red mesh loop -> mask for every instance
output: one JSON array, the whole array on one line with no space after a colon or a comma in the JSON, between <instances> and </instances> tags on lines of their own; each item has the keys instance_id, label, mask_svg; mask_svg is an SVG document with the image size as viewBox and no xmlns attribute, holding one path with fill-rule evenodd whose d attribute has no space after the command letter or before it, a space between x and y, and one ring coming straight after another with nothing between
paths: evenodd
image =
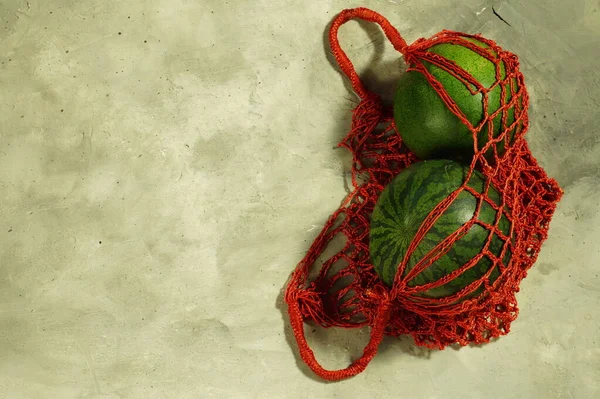
<instances>
[{"instance_id":1,"label":"red mesh loop","mask_svg":"<svg viewBox=\"0 0 600 399\"><path fill-rule=\"evenodd\" d=\"M320 377L332 381L338 381L355 375L365 370L367 366L376 354L384 335L384 330L388 322L390 315L390 308L389 304L382 304L377 315L374 320L369 343L365 346L362 356L345 369L337 370L327 370L322 367L316 359L314 353L308 344L304 332L304 317L300 310L297 302L291 301L289 307L290 322L297 342L300 355L304 362Z\"/></svg>"},{"instance_id":2,"label":"red mesh loop","mask_svg":"<svg viewBox=\"0 0 600 399\"><path fill-rule=\"evenodd\" d=\"M529 98L516 56L502 49L494 42L479 36L445 30L429 39L420 39L409 46L383 16L364 8L343 10L333 21L329 36L333 53L361 101L353 111L350 133L339 143L353 154L352 177L353 190L329 219L292 275L285 294L292 328L303 360L320 378L334 381L350 377L362 372L373 358L384 335L394 336L411 335L417 345L441 349L452 344L483 343L507 333L518 314L515 293L519 291L519 285L536 259L562 192L556 181L548 177L532 155L523 137L529 128L528 111ZM416 156L405 147L394 123L391 109L383 105L379 96L366 90L349 59L339 46L337 35L339 27L354 17L379 24L396 49L403 54L410 69L422 72L449 109L466 125L473 135L475 154L465 183L432 211L422 224L408 249L391 288L386 287L375 272L369 256L369 232L370 216L381 192L397 174L417 160ZM323 327L371 327L371 338L360 358L343 370L326 370L317 361L306 340L303 323L309 320ZM475 223L490 232L481 252L457 270L427 285L411 287L408 283L412 278L446 253ZM465 192L474 197L478 204L473 218L447 237L427 254L407 274L403 271L411 254L429 230L457 196ZM484 87L466 71L452 62L426 50L437 43L457 43L470 48L496 65L496 82L490 87ZM483 98L484 118L477 126L470 124L454 100L424 66L423 59L442 68ZM430 299L419 294L426 290L441 286L475 265L484 257L489 258L499 271L499 276L491 285L488 278L493 269L452 296ZM487 111L488 92L501 87L502 105L492 113ZM477 167L485 177L484 191L480 193L466 184ZM497 213L494 221L484 222L477 218L484 204ZM493 161L483 156L503 140L507 150L501 159L494 149ZM493 236L504 242L499 254L491 253L490 244ZM344 240L342 249L320 261L339 238ZM499 205L490 199L487 191L493 185L502 197ZM498 227L502 216L511 222L510 233L506 234ZM500 135L494 136L494 119L502 114ZM463 38L475 38L490 46L488 51ZM478 138L487 133L487 144L479 149ZM466 296L483 287L483 294L472 299ZM514 110L514 122L507 124L508 109ZM508 249L512 254L509 263L503 264ZM516 131L514 142L508 142L509 132ZM501 76L499 64L504 62L505 78ZM503 100L508 89L511 95L510 101Z\"/></svg>"},{"instance_id":3,"label":"red mesh loop","mask_svg":"<svg viewBox=\"0 0 600 399\"><path fill-rule=\"evenodd\" d=\"M367 8L344 9L334 20L330 28L329 38L332 52L336 59L341 69L350 80L354 90L362 99L366 99L370 94L365 88L354 68L352 63L340 46L338 38L338 31L341 26L352 19L361 19L365 21L377 23L382 29L389 40L397 51L404 54L407 44L395 27L390 24L388 20L381 15Z\"/></svg>"}]
</instances>

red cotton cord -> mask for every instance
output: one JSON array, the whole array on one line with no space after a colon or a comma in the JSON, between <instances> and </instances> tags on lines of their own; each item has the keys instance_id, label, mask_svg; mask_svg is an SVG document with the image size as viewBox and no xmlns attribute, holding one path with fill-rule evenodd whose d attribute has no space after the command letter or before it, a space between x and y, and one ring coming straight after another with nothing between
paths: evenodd
<instances>
[{"instance_id":1,"label":"red cotton cord","mask_svg":"<svg viewBox=\"0 0 600 399\"><path fill-rule=\"evenodd\" d=\"M523 137L529 126L527 110L529 99L516 56L502 49L494 42L480 36L445 30L429 39L419 39L409 46L397 30L380 14L365 8L345 9L333 20L329 33L330 46L337 62L361 100L353 112L350 133L338 144L352 152L353 157L352 174L353 190L329 219L290 278L285 295L291 325L301 358L317 376L330 381L342 380L361 373L375 356L384 336L411 335L418 346L441 349L452 344L484 343L509 332L511 323L519 315L515 295L523 278L536 259L562 192L556 181L548 177L532 155ZM436 207L422 224L399 267L393 287L386 287L376 274L369 258L369 226L370 216L381 192L396 175L418 159L405 147L393 121L391 109L385 108L378 96L366 89L338 41L338 29L353 18L378 23L395 49L402 54L410 69L422 72L447 106L472 132L477 151L464 184ZM361 356L345 369L327 370L321 366L308 344L304 330L304 321L311 321L325 328L336 327L348 328L371 327L371 337ZM406 276L402 272L414 249L456 197L465 189L478 200L478 205L473 218L424 256ZM457 270L432 283L410 288L406 282L445 254L476 223L491 232L481 253ZM427 51L432 45L441 43L461 44L496 64L496 84L486 89L467 72L451 61ZM442 68L483 97L484 119L478 126L472 126L453 99L423 65L423 60ZM419 292L443 285L476 264L484 256L489 257L501 273L492 286L487 281L491 271L453 296L432 299L419 296ZM488 94L500 84L502 100L510 89L511 99L492 114L487 112ZM468 178L477 167L486 177L486 189L481 194L467 185ZM497 211L496 220L490 225L476 220L484 200ZM345 239L344 248L324 261L319 260L332 240ZM508 150L500 159L494 150L493 163L482 156L502 140ZM513 242L498 229L501 214L510 220ZM500 256L494 255L488 248L494 234L505 243ZM499 206L488 198L487 191L491 184L503 195ZM494 138L494 119L502 113L502 133ZM486 294L474 299L463 298L483 285ZM477 150L477 140L481 133L487 133L488 143ZM490 46L487 51L464 38L475 38ZM508 109L514 109L515 121L506 126ZM506 266L501 262L508 249L513 255ZM509 144L508 133L516 129L514 142ZM500 63L505 65L505 77L500 74Z\"/></svg>"}]
</instances>

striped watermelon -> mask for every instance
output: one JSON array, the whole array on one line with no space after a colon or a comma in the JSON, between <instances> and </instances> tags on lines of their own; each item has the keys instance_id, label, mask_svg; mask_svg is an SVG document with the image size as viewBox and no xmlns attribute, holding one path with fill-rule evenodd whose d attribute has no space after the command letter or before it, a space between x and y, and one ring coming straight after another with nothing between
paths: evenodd
<instances>
[{"instance_id":1,"label":"striped watermelon","mask_svg":"<svg viewBox=\"0 0 600 399\"><path fill-rule=\"evenodd\" d=\"M466 125L450 110L422 72L417 70L409 70L401 77L394 101L394 118L404 142L420 159L442 158L450 156L454 159L462 159L469 164L474 154L474 146L472 134ZM518 91L518 83L515 78L497 85L496 65L489 60L461 44L441 43L430 47L427 51L438 55L454 63L471 75L489 91L488 95L487 113L491 115L512 99L511 87ZM476 88L470 87L446 70L422 59L423 65L444 88L473 126L478 126L485 117L483 97L481 93L472 94ZM504 128L513 124L515 120L515 106L506 109L504 125L502 111L493 120L493 137L498 137ZM480 150L488 141L488 125L485 125L478 134L478 146ZM464 37L465 41L471 42L490 51L493 55L498 56L488 45L475 39ZM498 67L501 80L506 79L506 66L500 60ZM499 156L505 152L505 143L501 140L496 146ZM512 144L517 128L509 131L510 143ZM493 159L493 149L485 153L489 160ZM505 85L504 102L502 100L502 85ZM523 104L519 98L519 110Z\"/></svg>"},{"instance_id":2,"label":"striped watermelon","mask_svg":"<svg viewBox=\"0 0 600 399\"><path fill-rule=\"evenodd\" d=\"M370 256L376 272L388 286L392 285L398 268L423 221L435 207L463 184L469 168L451 160L429 160L416 163L399 173L383 191L372 214L370 234ZM474 224L464 236L454 243L449 251L406 284L410 287L414 287L437 281L466 263L481 252L491 231L478 224ZM429 230L409 259L404 276L411 269L438 244L472 218L478 202L477 197L464 189ZM488 257L483 257L477 264L444 285L419 292L422 296L432 298L446 297L457 293L471 283L482 277L491 267L495 268L489 276L491 284L499 275L498 269ZM479 221L494 225L497 211L484 200L479 215ZM485 189L484 176L475 170L468 185L481 194ZM495 256L500 257L505 243L498 235L494 234L489 249ZM511 224L503 213L497 228L506 236L509 236ZM500 195L491 185L488 191L488 199L499 206L501 200ZM476 296L484 290L483 284L468 297ZM507 264L511 256L508 247L503 262Z\"/></svg>"}]
</instances>

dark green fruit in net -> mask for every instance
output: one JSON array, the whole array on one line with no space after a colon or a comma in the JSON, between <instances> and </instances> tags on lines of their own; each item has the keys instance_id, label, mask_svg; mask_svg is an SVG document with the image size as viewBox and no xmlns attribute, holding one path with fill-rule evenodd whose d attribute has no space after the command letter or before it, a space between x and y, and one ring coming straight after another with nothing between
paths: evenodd
<instances>
[{"instance_id":1,"label":"dark green fruit in net","mask_svg":"<svg viewBox=\"0 0 600 399\"><path fill-rule=\"evenodd\" d=\"M417 70L411 70L402 75L396 93L394 103L394 118L399 132L406 146L421 159L459 159L469 163L474 154L473 134L469 129L447 106L423 73ZM496 67L498 66L501 80L506 78L506 68L502 60L493 61L460 44L443 43L434 45L427 50L455 63L472 76L488 90L496 83ZM476 128L485 117L483 97L482 93L472 94L469 89L474 90L474 85L467 85L445 69L421 58L424 66L443 87L448 94L456 103L468 121ZM502 107L502 93L501 84L488 91L488 116ZM498 137L504 130L501 111L493 120L493 137ZM478 149L482 148L489 140L488 135L489 128L486 123L478 133ZM512 97L510 84L514 85L515 94L518 89L516 79L512 78L505 85L504 103L508 104ZM515 106L510 106L506 111L504 126L508 127L515 122ZM501 141L494 146L501 157L505 151L505 143ZM464 38L483 48L489 48L486 43L470 38ZM516 131L519 126L515 126L508 134L512 144ZM493 148L485 154L489 161L494 158Z\"/></svg>"},{"instance_id":2,"label":"dark green fruit in net","mask_svg":"<svg viewBox=\"0 0 600 399\"><path fill-rule=\"evenodd\" d=\"M370 255L375 270L386 285L392 286L398 268L423 221L437 205L462 185L470 168L451 160L429 160L415 163L399 173L382 192L372 214L370 233ZM497 257L501 256L505 242L498 236L479 224L473 224L466 234L453 243L449 251L406 283L410 288L434 282L458 269L482 251L489 235L493 234L488 250ZM426 234L409 259L405 271L404 276L437 245L474 217L478 199L467 190L463 190L444 212ZM482 278L490 268L495 267L489 276L490 285L499 275L498 265L485 255L477 264L443 285L420 292L422 296L432 298L446 297L457 293L470 284ZM477 219L492 226L496 219L496 210L484 200ZM485 189L485 178L480 172L474 171L467 185L479 193L483 193ZM501 197L497 190L490 185L486 197L496 205L501 205ZM503 213L497 228L507 237L510 233L510 223ZM511 255L508 248L502 262L507 265ZM483 282L480 287L470 295L471 297L482 292L484 288Z\"/></svg>"}]
</instances>

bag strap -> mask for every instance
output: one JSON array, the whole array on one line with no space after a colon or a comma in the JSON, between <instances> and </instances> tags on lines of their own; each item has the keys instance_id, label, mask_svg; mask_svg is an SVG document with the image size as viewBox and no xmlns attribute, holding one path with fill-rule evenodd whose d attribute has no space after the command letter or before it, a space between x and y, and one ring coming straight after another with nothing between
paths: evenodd
<instances>
[{"instance_id":1,"label":"bag strap","mask_svg":"<svg viewBox=\"0 0 600 399\"><path fill-rule=\"evenodd\" d=\"M298 347L300 355L305 364L310 367L316 375L326 380L333 381L337 381L355 376L365 370L367 366L374 357L383 338L385 329L389 320L391 309L389 303L382 303L379 308L371 329L371 336L368 344L366 345L360 358L355 361L345 369L335 370L328 370L322 367L316 358L306 339L304 331L303 316L300 310L299 305L298 298L294 298L292 301L288 302L288 311L292 328Z\"/></svg>"},{"instance_id":2,"label":"bag strap","mask_svg":"<svg viewBox=\"0 0 600 399\"><path fill-rule=\"evenodd\" d=\"M365 21L377 23L381 27L385 34L396 50L403 54L408 46L406 42L395 27L384 17L376 12L366 8L356 8L352 9L346 9L339 13L332 23L329 33L329 39L332 52L335 57L337 62L344 73L351 81L353 89L363 100L367 98L369 94L360 79L352 63L346 54L341 48L338 38L338 32L340 27L352 19L360 19Z\"/></svg>"}]
</instances>

